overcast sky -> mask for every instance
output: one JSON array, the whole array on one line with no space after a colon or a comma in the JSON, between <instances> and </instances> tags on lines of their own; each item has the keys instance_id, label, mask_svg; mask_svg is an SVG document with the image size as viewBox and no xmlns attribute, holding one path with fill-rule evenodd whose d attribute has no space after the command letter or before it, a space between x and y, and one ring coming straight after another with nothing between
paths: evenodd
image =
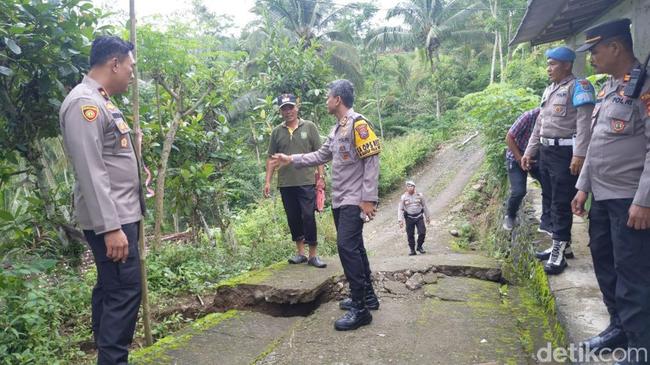
<instances>
[{"instance_id":1,"label":"overcast sky","mask_svg":"<svg viewBox=\"0 0 650 365\"><path fill-rule=\"evenodd\" d=\"M203 3L212 11L218 14L222 14L231 16L236 24L240 29L255 18L254 14L249 11L254 6L255 0L204 0ZM135 0L136 8L136 14L138 18L159 14L165 15L191 7L191 1L181 0ZM128 14L129 4L129 0L93 0L95 4L116 11L126 11ZM386 9L395 5L398 1L390 0L367 0L364 2L371 2L376 4L380 9L378 18L383 19ZM355 2L355 0L334 0L334 4L344 4ZM374 23L381 20L375 19Z\"/></svg>"}]
</instances>

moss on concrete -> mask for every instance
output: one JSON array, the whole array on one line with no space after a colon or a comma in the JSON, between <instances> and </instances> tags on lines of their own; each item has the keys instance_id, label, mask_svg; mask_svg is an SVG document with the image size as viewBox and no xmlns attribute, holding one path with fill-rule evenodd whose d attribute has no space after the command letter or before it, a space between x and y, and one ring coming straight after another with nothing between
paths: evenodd
<instances>
[{"instance_id":1,"label":"moss on concrete","mask_svg":"<svg viewBox=\"0 0 650 365\"><path fill-rule=\"evenodd\" d=\"M287 266L289 264L286 262L280 262L258 270L250 271L221 282L217 284L217 288L222 287L234 287L238 285L245 284L258 284L262 282L273 275L273 273Z\"/></svg>"},{"instance_id":2,"label":"moss on concrete","mask_svg":"<svg viewBox=\"0 0 650 365\"><path fill-rule=\"evenodd\" d=\"M147 347L131 352L129 359L133 365L165 364L171 363L172 359L168 354L169 351L180 348L188 343L192 337L209 329L228 319L236 317L239 313L235 310L231 310L223 313L213 313L197 320L176 335L171 335L161 339L151 346Z\"/></svg>"}]
</instances>

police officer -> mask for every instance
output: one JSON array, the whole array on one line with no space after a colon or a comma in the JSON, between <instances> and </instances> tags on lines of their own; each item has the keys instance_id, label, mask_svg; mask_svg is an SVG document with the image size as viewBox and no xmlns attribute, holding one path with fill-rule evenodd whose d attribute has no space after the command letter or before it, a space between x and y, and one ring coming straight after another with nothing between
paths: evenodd
<instances>
[{"instance_id":1,"label":"police officer","mask_svg":"<svg viewBox=\"0 0 650 365\"><path fill-rule=\"evenodd\" d=\"M590 50L592 64L598 73L605 73L610 75L602 90L598 94L597 103L592 115L592 137L583 170L577 182L578 193L572 203L573 213L585 215L585 203L589 192L593 195L589 214L590 247L596 276L610 317L610 326L598 335L585 341L585 345L591 348L611 348L628 344L628 355L632 358L618 364L648 363L646 357L637 362L635 354L638 349L650 350L650 78L641 83L639 72L647 66L641 65L634 55L629 18L602 24L586 31L586 43L578 51Z\"/></svg>"},{"instance_id":2,"label":"police officer","mask_svg":"<svg viewBox=\"0 0 650 365\"><path fill-rule=\"evenodd\" d=\"M90 59L90 71L65 99L60 107L60 123L66 152L74 168L76 183L74 190L76 217L92 250L97 270L97 281L92 294L92 325L95 343L98 351L98 364L128 364L128 347L132 341L141 298L141 282L138 245L138 230L144 211L144 202L140 183L138 162L135 155L131 135L131 131L119 109L111 101L111 96L126 92L133 75L133 45L116 37L104 36L97 38L92 45Z\"/></svg>"},{"instance_id":3,"label":"police officer","mask_svg":"<svg viewBox=\"0 0 650 365\"><path fill-rule=\"evenodd\" d=\"M595 96L593 87L589 81L576 78L572 73L572 69L575 53L567 47L558 47L547 50L547 72L552 82L545 90L542 97L540 114L521 162L522 169L529 172L534 162L532 158L539 151L541 177L551 190L551 220L553 245L546 250L537 254L537 258L548 260L543 268L547 274L559 274L566 268L565 251L571 240L571 230L573 217L571 211L571 200L575 194L575 182L583 164L590 138L589 126L591 113L595 103Z\"/></svg>"},{"instance_id":4,"label":"police officer","mask_svg":"<svg viewBox=\"0 0 650 365\"><path fill-rule=\"evenodd\" d=\"M417 246L417 251L423 254L427 252L423 249L423 245L426 234L425 218L427 224L430 224L430 214L423 194L416 191L415 183L411 180L406 182L406 191L401 197L398 205L397 218L401 229L406 221L406 230L408 243L410 250L409 256L416 255L415 246L415 239L414 235L416 226L418 231Z\"/></svg>"},{"instance_id":5,"label":"police officer","mask_svg":"<svg viewBox=\"0 0 650 365\"><path fill-rule=\"evenodd\" d=\"M349 311L334 323L335 330L352 330L372 322L372 317L368 309L379 309L379 303L372 286L371 271L363 239L363 223L374 217L378 200L378 186L380 142L368 121L361 115L353 110L354 94L354 86L349 80L336 80L330 84L326 103L328 112L337 118L337 123L331 130L326 141L319 150L311 153L290 155L278 154L273 156L276 163L283 165L291 163L296 167L317 166L332 160L332 203L334 219L337 232L337 248L346 278L350 284L351 297L341 302L339 307Z\"/></svg>"}]
</instances>

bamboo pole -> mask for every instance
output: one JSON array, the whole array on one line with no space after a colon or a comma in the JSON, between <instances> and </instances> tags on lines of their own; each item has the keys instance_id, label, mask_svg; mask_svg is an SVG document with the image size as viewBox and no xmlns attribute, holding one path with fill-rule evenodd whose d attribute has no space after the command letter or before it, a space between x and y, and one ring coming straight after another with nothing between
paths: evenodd
<instances>
[{"instance_id":1,"label":"bamboo pole","mask_svg":"<svg viewBox=\"0 0 650 365\"><path fill-rule=\"evenodd\" d=\"M152 345L153 341L151 327L150 310L148 294L148 287L146 259L146 249L144 239L144 219L139 226L139 238L138 247L139 245L142 294L143 321L145 336L145 342L146 346ZM139 117L139 91L137 67L137 61L133 69L134 80L132 86L132 99L133 123L136 139L136 145L135 152L139 168L142 162L141 154L142 134ZM135 5L135 0L130 0L130 40L134 47L137 43ZM137 46L133 51L134 58L137 60Z\"/></svg>"}]
</instances>

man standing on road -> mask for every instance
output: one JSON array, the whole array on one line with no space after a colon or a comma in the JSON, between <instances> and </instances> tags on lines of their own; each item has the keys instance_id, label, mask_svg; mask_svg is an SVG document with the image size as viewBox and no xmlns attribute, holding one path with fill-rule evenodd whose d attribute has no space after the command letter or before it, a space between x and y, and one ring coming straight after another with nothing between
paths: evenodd
<instances>
[{"instance_id":1,"label":"man standing on road","mask_svg":"<svg viewBox=\"0 0 650 365\"><path fill-rule=\"evenodd\" d=\"M292 163L295 167L316 166L332 160L332 202L334 219L337 232L337 248L346 278L350 284L351 297L341 302L340 307L349 311L334 323L335 330L352 330L372 322L372 317L368 309L378 309L379 303L372 286L371 271L363 239L363 223L374 218L378 196L378 188L380 141L367 120L352 109L354 100L354 86L349 80L336 80L330 84L326 103L328 112L337 118L337 122L328 136L327 140L319 150L311 153L288 155L279 153L273 156L274 163L284 165Z\"/></svg>"},{"instance_id":2,"label":"man standing on road","mask_svg":"<svg viewBox=\"0 0 650 365\"><path fill-rule=\"evenodd\" d=\"M417 227L418 234L417 243L417 251L423 254L427 252L423 249L423 245L426 234L425 218L426 224L430 224L430 214L423 194L416 191L415 183L410 180L406 182L406 191L401 197L398 206L397 217L400 228L403 228L406 221L406 230L408 243L410 250L409 256L416 256L415 235L415 228Z\"/></svg>"},{"instance_id":3,"label":"man standing on road","mask_svg":"<svg viewBox=\"0 0 650 365\"><path fill-rule=\"evenodd\" d=\"M530 171L535 162L532 157L539 152L541 177L550 186L551 204L551 218L553 230L553 245L536 256L542 259L549 258L544 267L546 274L559 274L566 268L565 249L570 245L573 216L571 210L571 200L575 194L575 183L583 164L590 138L590 118L595 102L594 88L589 81L576 78L572 73L572 69L575 53L567 47L558 47L547 50L547 71L552 83L544 91L540 107L541 111L525 152L521 160L521 166L524 171Z\"/></svg>"},{"instance_id":4,"label":"man standing on road","mask_svg":"<svg viewBox=\"0 0 650 365\"><path fill-rule=\"evenodd\" d=\"M647 364L650 347L650 78L642 79L638 75L645 71L647 65L641 65L634 55L629 19L622 19L600 25L586 31L586 43L578 51L591 50L591 63L598 73L605 73L611 75L598 96L592 119L593 136L587 153L584 167L576 185L578 192L572 203L573 213L580 215L585 215L585 205L588 193L593 193L589 216L590 248L597 280L610 316L610 326L598 335L587 340L584 344L591 349L614 348L628 344L628 355L633 359L616 364ZM634 355L637 350L646 358L635 362Z\"/></svg>"},{"instance_id":5,"label":"man standing on road","mask_svg":"<svg viewBox=\"0 0 650 365\"><path fill-rule=\"evenodd\" d=\"M315 180L313 170L291 166L284 166L278 170L278 185L281 195L293 241L295 242L297 251L296 255L288 260L289 264L298 264L306 262L310 265L319 268L323 268L327 266L317 255L317 229L315 216L316 202ZM307 153L316 151L321 147L320 136L316 125L310 121L304 120L298 117L299 108L296 97L292 94L282 94L276 99L284 122L273 129L270 140L266 165L266 177L264 189L264 197L270 197L271 182L274 170L271 158L275 153L294 154ZM324 185L324 169L322 165L318 167L320 183ZM309 245L309 257L305 256L305 244Z\"/></svg>"},{"instance_id":6,"label":"man standing on road","mask_svg":"<svg viewBox=\"0 0 650 365\"><path fill-rule=\"evenodd\" d=\"M540 112L540 108L536 108L525 112L516 120L509 130L506 136L506 143L508 147L506 154L506 165L510 187L510 195L507 202L507 210L505 218L504 216L503 228L508 231L512 230L516 224L517 214L522 201L526 194L527 190L526 186L528 173L521 168L520 163L526 148ZM542 214L537 232L545 233L552 236L552 227L550 210L551 202L550 188L546 182L541 179L539 168L539 164L533 164L529 172L532 177L539 181L542 188ZM566 255L568 256L570 247L567 247Z\"/></svg>"},{"instance_id":7,"label":"man standing on road","mask_svg":"<svg viewBox=\"0 0 650 365\"><path fill-rule=\"evenodd\" d=\"M133 45L116 37L103 36L97 38L92 45L90 59L90 71L65 99L60 107L60 124L66 151L74 169L76 179L75 194L76 219L83 230L92 251L97 269L97 282L92 294L92 325L95 343L98 351L98 364L115 364L126 365L128 361L128 348L132 341L141 298L141 280L138 245L139 225L145 210L143 193L141 188L138 162L136 158L130 129L120 111L111 101L110 96L126 92L133 77Z\"/></svg>"}]
</instances>

